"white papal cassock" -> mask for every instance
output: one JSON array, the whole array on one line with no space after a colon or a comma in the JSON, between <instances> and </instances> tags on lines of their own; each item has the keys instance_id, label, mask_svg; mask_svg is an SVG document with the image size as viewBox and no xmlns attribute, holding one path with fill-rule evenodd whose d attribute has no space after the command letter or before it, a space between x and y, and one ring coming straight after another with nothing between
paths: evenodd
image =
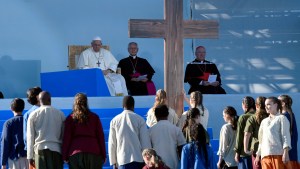
<instances>
[{"instance_id":1,"label":"white papal cassock","mask_svg":"<svg viewBox=\"0 0 300 169\"><path fill-rule=\"evenodd\" d=\"M126 84L124 77L120 74L115 73L117 69L118 62L112 54L111 52L105 49L101 48L99 52L94 52L93 48L89 48L84 51L81 54L78 61L77 68L82 69L94 68L98 68L102 70L106 70L109 69L113 71L114 73L108 73L108 74L104 76L111 96L115 96L121 94L125 95L124 96L128 95Z\"/></svg>"}]
</instances>

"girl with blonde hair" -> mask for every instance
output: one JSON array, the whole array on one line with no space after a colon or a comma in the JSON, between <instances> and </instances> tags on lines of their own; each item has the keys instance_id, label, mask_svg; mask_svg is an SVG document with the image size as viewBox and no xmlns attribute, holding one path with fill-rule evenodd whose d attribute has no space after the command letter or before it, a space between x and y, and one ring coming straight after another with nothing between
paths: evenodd
<instances>
[{"instance_id":1,"label":"girl with blonde hair","mask_svg":"<svg viewBox=\"0 0 300 169\"><path fill-rule=\"evenodd\" d=\"M148 127L151 127L157 123L157 120L154 114L154 111L157 106L162 105L166 105L167 101L167 97L166 92L162 89L158 89L156 93L155 100L153 107L148 110L147 114L146 125L147 123ZM169 108L168 122L169 120L172 124L177 125L177 124L179 120L177 115L173 109L169 107L168 110Z\"/></svg>"},{"instance_id":2,"label":"girl with blonde hair","mask_svg":"<svg viewBox=\"0 0 300 169\"><path fill-rule=\"evenodd\" d=\"M143 158L146 165L142 168L145 169L170 169L162 160L160 156L158 155L157 154L155 150L150 148L146 149L144 149L142 153Z\"/></svg>"}]
</instances>

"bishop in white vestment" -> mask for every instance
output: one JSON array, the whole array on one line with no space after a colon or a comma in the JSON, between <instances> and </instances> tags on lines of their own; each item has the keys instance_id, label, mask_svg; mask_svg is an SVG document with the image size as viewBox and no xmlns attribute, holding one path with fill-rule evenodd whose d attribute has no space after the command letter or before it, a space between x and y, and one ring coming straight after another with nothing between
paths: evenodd
<instances>
[{"instance_id":1,"label":"bishop in white vestment","mask_svg":"<svg viewBox=\"0 0 300 169\"><path fill-rule=\"evenodd\" d=\"M95 38L94 38L91 44L92 46L93 47L89 48L82 52L78 60L77 67L79 69L97 68L101 69L103 73L111 96L118 96L122 95L124 96L128 95L126 84L124 77L120 74L116 73L118 62L112 54L111 52L105 49L101 48L102 46L101 38L97 37Z\"/></svg>"}]
</instances>

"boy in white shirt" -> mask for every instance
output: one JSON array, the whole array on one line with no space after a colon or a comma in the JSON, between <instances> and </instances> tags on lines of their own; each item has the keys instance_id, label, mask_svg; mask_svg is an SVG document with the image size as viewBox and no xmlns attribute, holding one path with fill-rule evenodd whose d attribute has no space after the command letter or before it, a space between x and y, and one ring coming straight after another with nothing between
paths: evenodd
<instances>
[{"instance_id":1,"label":"boy in white shirt","mask_svg":"<svg viewBox=\"0 0 300 169\"><path fill-rule=\"evenodd\" d=\"M181 151L183 146L186 142L186 141L182 132L180 128L177 127L171 123L167 120L169 112L168 111L168 107L165 105L160 105L155 108L155 115L158 122L153 126L150 129L150 139L152 144L153 150L154 148L157 152L157 153L162 159L166 164L170 168L174 169L178 168L178 163L180 159L178 158L181 154Z\"/></svg>"},{"instance_id":2,"label":"boy in white shirt","mask_svg":"<svg viewBox=\"0 0 300 169\"><path fill-rule=\"evenodd\" d=\"M147 148L151 148L151 145L148 132L145 121L141 116L133 112L134 110L134 98L131 96L124 96L123 103L124 111L112 119L110 123L110 128L108 144L108 148L110 164L115 168L124 169L141 169L144 165L142 154L143 149Z\"/></svg>"}]
</instances>

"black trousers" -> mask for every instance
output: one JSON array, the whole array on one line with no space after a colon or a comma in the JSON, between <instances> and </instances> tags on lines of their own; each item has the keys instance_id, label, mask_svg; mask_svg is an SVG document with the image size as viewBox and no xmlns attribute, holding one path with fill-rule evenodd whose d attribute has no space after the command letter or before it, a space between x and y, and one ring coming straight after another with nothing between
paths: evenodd
<instances>
[{"instance_id":1,"label":"black trousers","mask_svg":"<svg viewBox=\"0 0 300 169\"><path fill-rule=\"evenodd\" d=\"M103 162L104 162L102 157L101 156L89 153L78 153L69 157L69 169L102 169Z\"/></svg>"},{"instance_id":2,"label":"black trousers","mask_svg":"<svg viewBox=\"0 0 300 169\"><path fill-rule=\"evenodd\" d=\"M45 149L41 150L38 150L38 154L35 154L35 165L36 169L63 169L63 162L61 154L59 152L48 150L50 149Z\"/></svg>"}]
</instances>

